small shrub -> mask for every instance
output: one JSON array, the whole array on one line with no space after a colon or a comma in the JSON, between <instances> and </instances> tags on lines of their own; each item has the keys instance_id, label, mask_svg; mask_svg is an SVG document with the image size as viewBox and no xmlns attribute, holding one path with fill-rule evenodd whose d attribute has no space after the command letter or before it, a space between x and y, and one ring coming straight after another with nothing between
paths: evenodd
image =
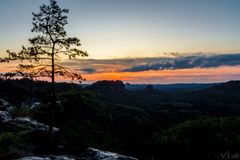
<instances>
[{"instance_id":1,"label":"small shrub","mask_svg":"<svg viewBox=\"0 0 240 160\"><path fill-rule=\"evenodd\" d=\"M15 159L19 157L24 154L24 151L22 149L23 141L21 137L22 136L16 133L12 133L6 132L1 134L0 135L0 159Z\"/></svg>"},{"instance_id":2,"label":"small shrub","mask_svg":"<svg viewBox=\"0 0 240 160\"><path fill-rule=\"evenodd\" d=\"M13 118L20 117L24 117L32 115L31 114L31 109L26 107L13 107L15 108L11 111L11 115Z\"/></svg>"}]
</instances>

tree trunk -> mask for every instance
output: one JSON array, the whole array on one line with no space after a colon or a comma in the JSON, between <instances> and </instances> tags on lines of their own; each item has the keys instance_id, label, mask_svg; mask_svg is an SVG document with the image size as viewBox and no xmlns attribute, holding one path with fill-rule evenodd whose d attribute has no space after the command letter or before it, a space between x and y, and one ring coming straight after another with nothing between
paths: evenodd
<instances>
[{"instance_id":1,"label":"tree trunk","mask_svg":"<svg viewBox=\"0 0 240 160\"><path fill-rule=\"evenodd\" d=\"M51 81L52 79L51 84L52 98L51 107L50 115L51 117L50 116L51 120L50 118L49 132L51 137L53 132L54 118L54 112L56 105L56 100L55 85L55 69L54 54L55 44L53 44L52 51L51 60L52 58L52 68Z\"/></svg>"}]
</instances>

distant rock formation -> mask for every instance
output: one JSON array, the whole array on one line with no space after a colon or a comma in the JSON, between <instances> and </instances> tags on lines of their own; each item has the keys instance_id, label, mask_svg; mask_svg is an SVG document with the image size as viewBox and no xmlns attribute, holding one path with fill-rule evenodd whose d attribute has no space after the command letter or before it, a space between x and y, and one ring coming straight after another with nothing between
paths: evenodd
<instances>
[{"instance_id":1,"label":"distant rock formation","mask_svg":"<svg viewBox=\"0 0 240 160\"><path fill-rule=\"evenodd\" d=\"M113 81L114 80L110 81L105 80L103 81L98 81L95 83L94 83L90 86L86 87L86 89L88 89L104 92L112 92L117 91L115 92L120 92L125 90L125 86L123 82L119 80Z\"/></svg>"},{"instance_id":2,"label":"distant rock formation","mask_svg":"<svg viewBox=\"0 0 240 160\"><path fill-rule=\"evenodd\" d=\"M154 89L153 85L150 85L150 84L146 86L146 90L153 90Z\"/></svg>"}]
</instances>

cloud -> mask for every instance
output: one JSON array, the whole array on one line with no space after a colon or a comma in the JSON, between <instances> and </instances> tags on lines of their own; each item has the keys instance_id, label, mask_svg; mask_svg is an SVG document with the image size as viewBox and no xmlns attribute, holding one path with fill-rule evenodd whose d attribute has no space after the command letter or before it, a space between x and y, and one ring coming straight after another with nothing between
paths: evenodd
<instances>
[{"instance_id":1,"label":"cloud","mask_svg":"<svg viewBox=\"0 0 240 160\"><path fill-rule=\"evenodd\" d=\"M225 66L235 66L240 65L240 53L230 54L206 54L202 53L188 54L184 54L174 53L171 57L167 56L168 57L135 58L115 59L86 59L66 60L60 64L71 68L78 71L91 74L94 73L99 73L114 72L112 73L121 72L137 72L155 70L153 71L162 70L188 69L193 68L207 68Z\"/></svg>"},{"instance_id":2,"label":"cloud","mask_svg":"<svg viewBox=\"0 0 240 160\"><path fill-rule=\"evenodd\" d=\"M84 68L79 70L82 71L86 73L91 74L96 73L96 69L92 68Z\"/></svg>"},{"instance_id":3,"label":"cloud","mask_svg":"<svg viewBox=\"0 0 240 160\"><path fill-rule=\"evenodd\" d=\"M212 67L229 66L233 66L240 65L240 53L238 54L230 54L210 55L201 55L201 54L189 56L180 56L173 58L157 58L152 62L138 65L134 65L130 67L120 70L120 72L137 72L153 70L171 70L178 69L199 68L208 68Z\"/></svg>"},{"instance_id":4,"label":"cloud","mask_svg":"<svg viewBox=\"0 0 240 160\"><path fill-rule=\"evenodd\" d=\"M162 53L164 56L175 57L181 56L181 54L177 52L167 52L165 53L166 52Z\"/></svg>"}]
</instances>

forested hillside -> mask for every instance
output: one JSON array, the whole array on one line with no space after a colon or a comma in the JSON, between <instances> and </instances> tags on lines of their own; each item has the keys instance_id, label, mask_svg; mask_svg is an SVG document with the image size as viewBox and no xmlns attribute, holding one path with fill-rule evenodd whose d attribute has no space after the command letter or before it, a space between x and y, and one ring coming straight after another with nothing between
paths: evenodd
<instances>
[{"instance_id":1,"label":"forested hillside","mask_svg":"<svg viewBox=\"0 0 240 160\"><path fill-rule=\"evenodd\" d=\"M0 145L6 146L0 149L0 159L7 158L16 158L30 153L47 154L50 148L53 153L62 153L80 156L90 147L94 147L104 150L112 151L128 155L141 159L170 159L174 158L197 159L219 159L227 152L234 154L240 149L239 141L240 131L240 121L239 117L240 113L240 82L236 80L201 90L186 91L166 92L160 91L148 86L144 90L133 91L126 89L124 84L120 81L100 81L84 88L77 84L57 83L56 87L57 91L57 106L55 110L54 126L60 130L55 135L55 144L49 147L47 144L42 143L39 135L44 136L38 131L34 133L24 132L11 128L14 122L6 123L0 127ZM50 83L41 81L35 82L28 80L0 80L0 98L10 103L14 108L9 111L12 117L30 117L42 123L49 124L49 93ZM32 106L37 103L41 105L33 107ZM4 110L2 103L0 109Z\"/></svg>"}]
</instances>

